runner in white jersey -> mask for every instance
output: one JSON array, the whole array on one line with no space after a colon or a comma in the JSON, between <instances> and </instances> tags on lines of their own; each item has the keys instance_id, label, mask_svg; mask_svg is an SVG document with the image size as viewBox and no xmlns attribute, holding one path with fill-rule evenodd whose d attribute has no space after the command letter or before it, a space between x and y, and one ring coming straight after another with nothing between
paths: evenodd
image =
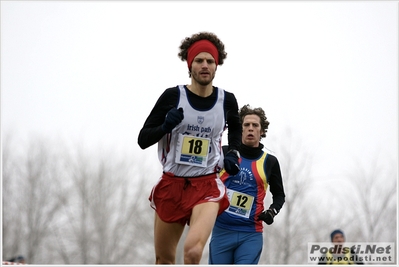
<instances>
[{"instance_id":1,"label":"runner in white jersey","mask_svg":"<svg viewBox=\"0 0 399 267\"><path fill-rule=\"evenodd\" d=\"M159 156L161 162L164 166L163 171L169 173L173 173L175 176L188 177L203 175L207 175L211 173L215 173L221 170L221 143L222 135L226 125L223 106L224 100L224 91L220 88L216 90L217 99L215 104L211 109L205 110L198 110L191 106L188 99L185 87L181 85L178 86L180 95L178 107L184 109L184 119L172 131L170 135L165 135L158 144ZM170 146L174 148L169 151Z\"/></svg>"},{"instance_id":2,"label":"runner in white jersey","mask_svg":"<svg viewBox=\"0 0 399 267\"><path fill-rule=\"evenodd\" d=\"M159 158L163 166L163 174L151 191L149 199L152 207L155 211L154 234L155 264L175 264L176 248L186 224L190 225L184 245L184 264L196 264L200 263L204 247L209 237L217 216L223 212L229 205L225 187L219 178L219 172L223 167L228 173L235 174L239 171L239 155L238 150L241 140L241 126L239 121L237 100L233 94L212 85L218 64L222 65L227 54L222 43L215 34L207 32L200 32L184 39L180 47L179 57L187 62L192 84L178 86L166 89L157 101L139 134L138 143L142 150L158 142ZM224 129L228 130L228 141L229 151L223 158L221 145Z\"/></svg>"}]
</instances>

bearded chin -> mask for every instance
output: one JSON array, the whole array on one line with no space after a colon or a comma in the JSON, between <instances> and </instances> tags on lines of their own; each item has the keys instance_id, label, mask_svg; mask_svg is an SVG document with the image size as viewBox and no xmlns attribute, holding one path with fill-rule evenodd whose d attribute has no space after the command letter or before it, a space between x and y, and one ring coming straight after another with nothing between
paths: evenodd
<instances>
[{"instance_id":1,"label":"bearded chin","mask_svg":"<svg viewBox=\"0 0 399 267\"><path fill-rule=\"evenodd\" d=\"M197 80L198 83L202 86L208 86L212 81L213 80L207 81L199 81Z\"/></svg>"},{"instance_id":2,"label":"bearded chin","mask_svg":"<svg viewBox=\"0 0 399 267\"><path fill-rule=\"evenodd\" d=\"M212 79L207 80L203 80L199 79L197 75L193 75L194 80L199 84L202 86L207 86L212 83L213 79L214 79L214 75L210 78Z\"/></svg>"}]
</instances>

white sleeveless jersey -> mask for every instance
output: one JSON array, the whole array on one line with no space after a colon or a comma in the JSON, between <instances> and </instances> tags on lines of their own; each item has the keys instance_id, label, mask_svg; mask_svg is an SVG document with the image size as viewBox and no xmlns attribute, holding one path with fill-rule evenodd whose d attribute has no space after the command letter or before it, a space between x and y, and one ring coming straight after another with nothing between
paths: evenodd
<instances>
[{"instance_id":1,"label":"white sleeveless jersey","mask_svg":"<svg viewBox=\"0 0 399 267\"><path fill-rule=\"evenodd\" d=\"M176 126L170 134L166 134L158 143L158 155L164 172L173 173L175 176L186 177L205 175L212 173L219 172L222 166L222 150L221 145L223 133L226 127L224 112L224 103L225 93L223 89L217 88L217 99L214 105L208 110L198 110L192 107L189 101L185 87L179 84L179 102L177 108L183 108L184 114L184 118L181 123Z\"/></svg>"}]
</instances>

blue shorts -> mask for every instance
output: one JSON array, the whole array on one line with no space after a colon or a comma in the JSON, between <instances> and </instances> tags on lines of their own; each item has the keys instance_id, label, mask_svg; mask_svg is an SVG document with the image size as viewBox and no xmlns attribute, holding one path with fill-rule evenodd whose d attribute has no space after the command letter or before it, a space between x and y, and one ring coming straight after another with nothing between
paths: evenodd
<instances>
[{"instance_id":1,"label":"blue shorts","mask_svg":"<svg viewBox=\"0 0 399 267\"><path fill-rule=\"evenodd\" d=\"M214 226L211 239L209 246L209 264L258 264L262 250L263 244L263 232L242 232L229 230Z\"/></svg>"}]
</instances>

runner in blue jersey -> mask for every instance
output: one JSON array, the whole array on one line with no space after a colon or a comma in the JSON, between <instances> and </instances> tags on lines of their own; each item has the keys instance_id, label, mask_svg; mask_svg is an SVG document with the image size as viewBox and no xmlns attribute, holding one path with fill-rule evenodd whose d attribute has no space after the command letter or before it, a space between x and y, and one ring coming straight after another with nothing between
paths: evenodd
<instances>
[{"instance_id":1,"label":"runner in blue jersey","mask_svg":"<svg viewBox=\"0 0 399 267\"><path fill-rule=\"evenodd\" d=\"M269 123L262 108L256 108L252 109L249 105L245 105L240 109L239 114L242 125L242 143L239 149L241 155L240 160L240 172L235 175L230 175L222 169L221 178L227 188L227 194L231 205L217 218L212 234L211 240L209 246L209 264L258 264L263 245L263 221L269 225L273 223L275 217L279 212L285 201L285 195L279 163L276 157L268 153L263 150L264 146L260 141L263 136L265 138ZM268 209L264 211L264 200L268 186L272 195L273 202Z\"/></svg>"}]
</instances>

